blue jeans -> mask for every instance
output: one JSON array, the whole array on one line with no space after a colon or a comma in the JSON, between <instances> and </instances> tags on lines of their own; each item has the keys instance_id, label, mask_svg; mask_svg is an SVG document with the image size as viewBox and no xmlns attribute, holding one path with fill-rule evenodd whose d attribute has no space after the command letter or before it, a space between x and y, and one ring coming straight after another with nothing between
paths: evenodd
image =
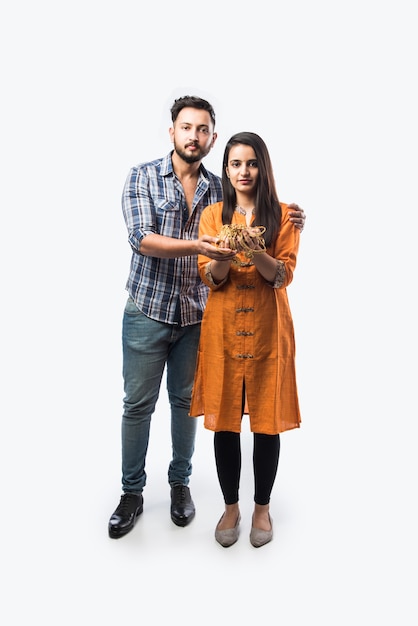
<instances>
[{"instance_id":1,"label":"blue jeans","mask_svg":"<svg viewBox=\"0 0 418 626\"><path fill-rule=\"evenodd\" d=\"M149 440L151 418L158 400L163 372L167 365L167 388L171 412L172 458L168 468L168 481L170 485L177 484L187 485L192 471L191 460L194 450L197 419L189 416L190 404L200 332L200 324L184 327L162 323L149 318L139 311L130 297L124 309L122 336L123 353L124 409L122 421L122 488L124 492L141 493L146 483L145 463Z\"/></svg>"}]
</instances>

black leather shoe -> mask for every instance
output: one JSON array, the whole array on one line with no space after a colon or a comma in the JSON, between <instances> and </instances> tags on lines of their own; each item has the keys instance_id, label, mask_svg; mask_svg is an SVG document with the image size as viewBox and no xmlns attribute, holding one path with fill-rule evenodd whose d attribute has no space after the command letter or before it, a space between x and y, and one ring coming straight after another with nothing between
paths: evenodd
<instances>
[{"instance_id":1,"label":"black leather shoe","mask_svg":"<svg viewBox=\"0 0 418 626\"><path fill-rule=\"evenodd\" d=\"M118 538L123 536L133 529L138 517L143 511L143 496L131 493L125 493L121 496L120 503L112 515L109 521L108 528L109 536L112 538Z\"/></svg>"},{"instance_id":2,"label":"black leather shoe","mask_svg":"<svg viewBox=\"0 0 418 626\"><path fill-rule=\"evenodd\" d=\"M195 507L191 497L190 491L188 487L183 485L175 485L171 487L171 519L176 525L184 527L191 522L195 515Z\"/></svg>"}]
</instances>

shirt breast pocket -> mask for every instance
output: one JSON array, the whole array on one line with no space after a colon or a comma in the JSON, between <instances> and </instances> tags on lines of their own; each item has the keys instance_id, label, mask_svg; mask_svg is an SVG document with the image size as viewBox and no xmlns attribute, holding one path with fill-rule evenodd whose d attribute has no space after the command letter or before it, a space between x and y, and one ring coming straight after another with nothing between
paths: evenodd
<instances>
[{"instance_id":1,"label":"shirt breast pocket","mask_svg":"<svg viewBox=\"0 0 418 626\"><path fill-rule=\"evenodd\" d=\"M157 222L158 232L163 235L170 236L178 236L180 220L180 213L178 204L172 201L168 201L167 199L161 199L157 206Z\"/></svg>"}]
</instances>

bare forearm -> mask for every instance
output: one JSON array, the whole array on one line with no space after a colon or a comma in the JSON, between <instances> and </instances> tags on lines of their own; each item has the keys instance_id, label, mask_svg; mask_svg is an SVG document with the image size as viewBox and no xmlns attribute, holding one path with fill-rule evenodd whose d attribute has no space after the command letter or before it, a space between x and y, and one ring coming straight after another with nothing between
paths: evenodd
<instances>
[{"instance_id":1,"label":"bare forearm","mask_svg":"<svg viewBox=\"0 0 418 626\"><path fill-rule=\"evenodd\" d=\"M151 256L159 258L173 258L197 255L199 251L198 248L198 241L172 238L157 234L149 234L142 239L140 249L140 253L146 256Z\"/></svg>"},{"instance_id":2,"label":"bare forearm","mask_svg":"<svg viewBox=\"0 0 418 626\"><path fill-rule=\"evenodd\" d=\"M149 234L142 239L139 252L146 256L153 256L159 258L175 258L187 256L196 256L200 254L207 256L212 259L221 260L232 259L236 255L235 251L225 248L221 249L214 245L218 239L212 236L204 235L195 240L191 240L172 238L157 234Z\"/></svg>"},{"instance_id":3,"label":"bare forearm","mask_svg":"<svg viewBox=\"0 0 418 626\"><path fill-rule=\"evenodd\" d=\"M263 276L266 281L270 282L274 282L277 272L277 260L265 252L260 254L254 254L253 261L259 273Z\"/></svg>"},{"instance_id":4,"label":"bare forearm","mask_svg":"<svg viewBox=\"0 0 418 626\"><path fill-rule=\"evenodd\" d=\"M212 277L215 283L220 283L225 279L228 274L230 269L231 261L220 261L212 260L210 264L210 269Z\"/></svg>"}]
</instances>

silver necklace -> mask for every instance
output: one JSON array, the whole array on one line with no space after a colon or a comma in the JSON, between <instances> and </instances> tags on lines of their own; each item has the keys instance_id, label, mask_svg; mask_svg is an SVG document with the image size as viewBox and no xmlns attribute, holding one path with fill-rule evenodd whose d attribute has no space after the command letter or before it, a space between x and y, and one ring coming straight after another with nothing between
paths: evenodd
<instances>
[{"instance_id":1,"label":"silver necklace","mask_svg":"<svg viewBox=\"0 0 418 626\"><path fill-rule=\"evenodd\" d=\"M247 211L240 206L236 204L235 211L242 215L247 215ZM255 215L255 208L252 209L252 214Z\"/></svg>"}]
</instances>

